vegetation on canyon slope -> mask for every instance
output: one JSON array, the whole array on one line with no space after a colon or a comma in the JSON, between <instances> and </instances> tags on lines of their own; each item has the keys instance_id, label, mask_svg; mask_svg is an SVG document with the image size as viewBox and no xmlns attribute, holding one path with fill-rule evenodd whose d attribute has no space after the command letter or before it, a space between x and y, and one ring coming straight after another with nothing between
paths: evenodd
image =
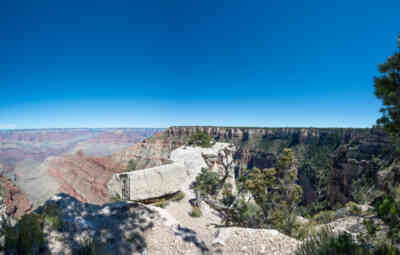
<instances>
[{"instance_id":1,"label":"vegetation on canyon slope","mask_svg":"<svg viewBox=\"0 0 400 255\"><path fill-rule=\"evenodd\" d=\"M199 146L204 148L208 148L212 146L212 137L207 134L203 132L197 132L190 137L188 143L190 145Z\"/></svg>"},{"instance_id":2,"label":"vegetation on canyon slope","mask_svg":"<svg viewBox=\"0 0 400 255\"><path fill-rule=\"evenodd\" d=\"M387 236L388 240L384 241L376 241L376 232L379 227L373 222L369 220L363 221L367 229L367 238L360 237L357 241L347 234L337 234L326 232L321 232L305 241L297 251L296 255L350 254L372 254L393 255L400 254L400 252L396 247L400 242L400 174L398 165L398 161L395 157L390 170L385 170L391 178L387 178L386 183L384 183L384 193L373 201L375 215L383 221L388 227ZM381 100L384 105L381 110L383 116L377 120L378 126L382 127L395 139L397 149L396 154L398 154L400 131L400 52L396 52L384 63L378 66L382 75L374 79L375 94ZM400 35L398 48L400 49Z\"/></svg>"}]
</instances>

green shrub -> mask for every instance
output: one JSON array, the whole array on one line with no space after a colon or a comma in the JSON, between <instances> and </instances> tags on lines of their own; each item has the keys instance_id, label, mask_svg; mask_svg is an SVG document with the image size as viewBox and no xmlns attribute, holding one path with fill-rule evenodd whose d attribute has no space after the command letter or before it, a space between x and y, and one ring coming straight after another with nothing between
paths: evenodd
<instances>
[{"instance_id":1,"label":"green shrub","mask_svg":"<svg viewBox=\"0 0 400 255\"><path fill-rule=\"evenodd\" d=\"M343 233L337 234L328 229L324 229L319 232L312 235L303 242L296 251L294 255L329 255L333 254L338 255L364 255L365 251L360 245L355 242L349 234Z\"/></svg>"},{"instance_id":2,"label":"green shrub","mask_svg":"<svg viewBox=\"0 0 400 255\"><path fill-rule=\"evenodd\" d=\"M153 204L155 206L162 208L167 208L165 207L169 204L168 203L165 199L161 199L161 200Z\"/></svg>"},{"instance_id":3,"label":"green shrub","mask_svg":"<svg viewBox=\"0 0 400 255\"><path fill-rule=\"evenodd\" d=\"M205 148L208 148L212 146L212 138L207 134L203 132L197 132L190 137L188 143L189 145L198 146Z\"/></svg>"},{"instance_id":4,"label":"green shrub","mask_svg":"<svg viewBox=\"0 0 400 255\"><path fill-rule=\"evenodd\" d=\"M347 209L348 209L351 215L360 215L362 212L361 207L359 205L352 201L351 201L349 202L345 205L346 210Z\"/></svg>"},{"instance_id":5,"label":"green shrub","mask_svg":"<svg viewBox=\"0 0 400 255\"><path fill-rule=\"evenodd\" d=\"M192 217L201 217L201 211L199 207L193 207L193 208L189 215Z\"/></svg>"},{"instance_id":6,"label":"green shrub","mask_svg":"<svg viewBox=\"0 0 400 255\"><path fill-rule=\"evenodd\" d=\"M180 191L170 199L172 200L170 201L176 201L174 202L181 201L183 198L184 200L185 194L185 193Z\"/></svg>"},{"instance_id":7,"label":"green shrub","mask_svg":"<svg viewBox=\"0 0 400 255\"><path fill-rule=\"evenodd\" d=\"M264 224L265 220L263 212L261 207L254 203L248 202L242 200L236 203L228 218L225 219L225 224L228 225L231 223L233 223L242 227L255 228L265 227Z\"/></svg>"},{"instance_id":8,"label":"green shrub","mask_svg":"<svg viewBox=\"0 0 400 255\"><path fill-rule=\"evenodd\" d=\"M5 250L7 254L37 254L45 248L45 242L43 230L42 219L40 215L31 213L23 216L18 223L16 227L6 226L4 230L5 238Z\"/></svg>"},{"instance_id":9,"label":"green shrub","mask_svg":"<svg viewBox=\"0 0 400 255\"><path fill-rule=\"evenodd\" d=\"M313 220L320 224L326 224L335 220L336 219L336 215L334 211L326 210L318 213L313 216Z\"/></svg>"},{"instance_id":10,"label":"green shrub","mask_svg":"<svg viewBox=\"0 0 400 255\"><path fill-rule=\"evenodd\" d=\"M292 231L292 235L291 236L297 239L302 240L303 240L307 238L315 232L315 222L311 221L308 223L302 224L298 223L296 224L296 228Z\"/></svg>"},{"instance_id":11,"label":"green shrub","mask_svg":"<svg viewBox=\"0 0 400 255\"><path fill-rule=\"evenodd\" d=\"M217 194L217 191L221 181L217 172L210 171L206 168L202 168L200 173L192 184L192 188L200 193L200 195L205 196L212 195L212 196Z\"/></svg>"},{"instance_id":12,"label":"green shrub","mask_svg":"<svg viewBox=\"0 0 400 255\"><path fill-rule=\"evenodd\" d=\"M117 193L113 195L110 200L112 202L117 202L122 201L122 200L121 196Z\"/></svg>"},{"instance_id":13,"label":"green shrub","mask_svg":"<svg viewBox=\"0 0 400 255\"><path fill-rule=\"evenodd\" d=\"M133 171L137 170L137 166L138 164L136 160L132 159L128 161L128 166L127 171Z\"/></svg>"},{"instance_id":14,"label":"green shrub","mask_svg":"<svg viewBox=\"0 0 400 255\"><path fill-rule=\"evenodd\" d=\"M389 227L388 235L395 243L399 243L400 241L400 203L396 202L396 200L391 196L386 196L380 200L375 202L375 209L378 217L384 221Z\"/></svg>"},{"instance_id":15,"label":"green shrub","mask_svg":"<svg viewBox=\"0 0 400 255\"><path fill-rule=\"evenodd\" d=\"M41 215L46 223L50 224L50 226L54 229L59 231L63 230L64 226L64 222L63 222L60 209L55 205L53 204L47 204L43 209L43 211Z\"/></svg>"},{"instance_id":16,"label":"green shrub","mask_svg":"<svg viewBox=\"0 0 400 255\"><path fill-rule=\"evenodd\" d=\"M334 233L331 229L325 228L320 231L309 236L298 248L295 253L295 255L329 255L333 254L338 255L400 255L399 251L393 246L385 243L381 243L376 246L373 246L368 243L358 241L354 240L350 234L342 232L343 233Z\"/></svg>"}]
</instances>

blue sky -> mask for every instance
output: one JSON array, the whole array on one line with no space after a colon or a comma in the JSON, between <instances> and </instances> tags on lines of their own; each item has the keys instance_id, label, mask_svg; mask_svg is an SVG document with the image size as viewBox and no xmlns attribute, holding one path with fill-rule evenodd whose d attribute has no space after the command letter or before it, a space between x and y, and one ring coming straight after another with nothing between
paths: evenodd
<instances>
[{"instance_id":1,"label":"blue sky","mask_svg":"<svg viewBox=\"0 0 400 255\"><path fill-rule=\"evenodd\" d=\"M400 0L376 1L355 0L347 1L298 0L288 1L217 1L132 1L128 0L108 1L56 1L52 0L30 1L0 1L0 128L95 127L166 127L172 125L278 126L353 127L371 127L379 115L380 102L373 96L373 76L377 74L377 66L396 50L396 36L400 31Z\"/></svg>"}]
</instances>

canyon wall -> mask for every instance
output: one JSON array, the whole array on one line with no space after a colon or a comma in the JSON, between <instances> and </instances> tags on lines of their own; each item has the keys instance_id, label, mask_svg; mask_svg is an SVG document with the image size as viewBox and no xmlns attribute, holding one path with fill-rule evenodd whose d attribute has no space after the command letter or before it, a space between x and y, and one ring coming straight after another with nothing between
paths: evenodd
<instances>
[{"instance_id":1,"label":"canyon wall","mask_svg":"<svg viewBox=\"0 0 400 255\"><path fill-rule=\"evenodd\" d=\"M123 166L112 160L111 154L129 147L163 130L155 128L121 128L101 129L81 128L79 129L45 129L23 130L0 130L0 178L4 179L4 182L0 181L0 186L5 198L9 213L19 216L31 206L36 207L56 193L61 192L66 192L80 199L84 202L103 203L109 200L106 189L105 184L114 173L124 171Z\"/></svg>"},{"instance_id":2,"label":"canyon wall","mask_svg":"<svg viewBox=\"0 0 400 255\"><path fill-rule=\"evenodd\" d=\"M276 167L279 160L279 154L285 148L291 148L295 154L299 171L299 182L302 186L304 191L304 203L310 203L328 200L332 203L344 203L352 198L352 181L360 176L367 176L367 171L371 172L371 167L375 169L374 176L378 170L371 165L372 158L383 157L382 150L391 155L392 151L391 142L388 136L382 131L377 129L329 128L258 128L236 127L182 126L181 127L170 127L159 138L169 142L171 147L177 146L186 143L190 136L197 132L205 132L217 141L233 143L237 148L234 158L236 169L236 175L244 175L250 169L254 167L262 169ZM376 178L371 176L369 181L374 182Z\"/></svg>"}]
</instances>

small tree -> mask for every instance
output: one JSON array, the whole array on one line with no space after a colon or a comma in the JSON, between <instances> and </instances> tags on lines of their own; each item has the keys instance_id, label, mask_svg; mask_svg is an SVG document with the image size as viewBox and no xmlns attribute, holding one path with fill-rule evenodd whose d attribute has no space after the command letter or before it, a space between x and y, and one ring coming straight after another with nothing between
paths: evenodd
<instances>
[{"instance_id":1,"label":"small tree","mask_svg":"<svg viewBox=\"0 0 400 255\"><path fill-rule=\"evenodd\" d=\"M208 148L212 146L212 139L209 135L204 132L197 132L191 136L188 142L189 145L199 146L204 148Z\"/></svg>"},{"instance_id":2,"label":"small tree","mask_svg":"<svg viewBox=\"0 0 400 255\"><path fill-rule=\"evenodd\" d=\"M297 169L295 166L295 160L294 153L289 149L284 149L279 161L278 168L273 168L261 170L257 168L253 169L245 185L247 189L251 191L258 205L262 207L266 223L272 225L277 228L286 233L289 234L294 230L295 218L294 212L301 200L302 194L302 188L296 183L297 179Z\"/></svg>"},{"instance_id":3,"label":"small tree","mask_svg":"<svg viewBox=\"0 0 400 255\"><path fill-rule=\"evenodd\" d=\"M206 168L202 168L200 173L196 178L193 184L192 183L192 188L196 191L200 193L200 195L204 197L205 196L212 195L212 196L217 194L217 190L220 184L221 179L220 181L218 174L218 173L210 171Z\"/></svg>"}]
</instances>

